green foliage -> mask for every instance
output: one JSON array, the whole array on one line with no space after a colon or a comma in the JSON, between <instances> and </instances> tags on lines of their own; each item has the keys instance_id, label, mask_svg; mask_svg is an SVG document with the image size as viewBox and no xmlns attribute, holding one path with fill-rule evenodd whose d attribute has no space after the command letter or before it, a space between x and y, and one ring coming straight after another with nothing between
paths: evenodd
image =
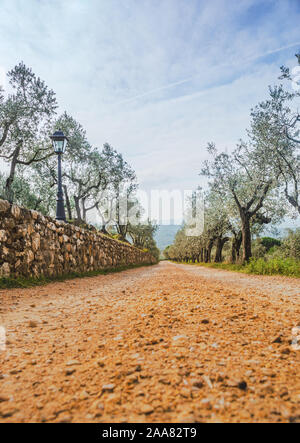
<instances>
[{"instance_id":1,"label":"green foliage","mask_svg":"<svg viewBox=\"0 0 300 443\"><path fill-rule=\"evenodd\" d=\"M261 239L256 239L256 240L252 242L252 257L256 259L261 258L265 256L267 252L267 248L263 245Z\"/></svg>"},{"instance_id":2,"label":"green foliage","mask_svg":"<svg viewBox=\"0 0 300 443\"><path fill-rule=\"evenodd\" d=\"M281 244L279 240L268 237L251 241L262 233L266 224L276 225L287 215L300 215L300 157L299 153L300 143L300 114L297 110L297 101L300 96L300 92L286 91L283 85L269 87L269 97L251 110L251 121L246 140L240 140L234 150L230 153L226 150L218 151L214 143L209 143L207 149L211 159L204 162L201 173L208 178L209 191L206 197L205 215L206 219L204 233L197 239L189 239L181 232L170 247L164 253L166 258L185 262L192 260L210 262L213 250L215 254L214 260L219 263L224 257L222 251L229 239L231 240L231 262L249 262L251 257L257 259L264 258L271 253L274 259L294 258L299 261L299 238L297 233L292 234ZM282 67L282 79L292 79L288 68ZM300 55L296 54L298 62L300 64Z\"/></svg>"},{"instance_id":3,"label":"green foliage","mask_svg":"<svg viewBox=\"0 0 300 443\"><path fill-rule=\"evenodd\" d=\"M54 154L49 139L45 137L51 126L52 119L56 111L57 105L55 95L53 91L49 89L43 81L33 73L22 61L7 74L12 92L5 99L3 94L0 94L0 156L5 162L9 164L10 171L5 184L5 197L12 202L14 198L12 186L16 173L20 170L42 161Z\"/></svg>"},{"instance_id":4,"label":"green foliage","mask_svg":"<svg viewBox=\"0 0 300 443\"><path fill-rule=\"evenodd\" d=\"M55 215L57 184L57 159L53 151L49 136L56 130L61 129L68 138L68 145L63 157L63 188L67 218L73 220L75 211L77 220L86 222L88 212L94 209L101 219L103 231L107 225L113 226L125 242L128 224L123 222L123 214L120 215L118 203L114 203L124 187L127 197L132 196L137 188L135 172L119 153L107 143L100 149L91 145L81 124L65 112L54 121L57 105L54 92L22 62L7 73L12 93L5 95L1 88L0 93L0 157L9 165L9 172L6 177L1 177L0 190L1 197L13 203L51 215Z\"/></svg>"},{"instance_id":5,"label":"green foliage","mask_svg":"<svg viewBox=\"0 0 300 443\"><path fill-rule=\"evenodd\" d=\"M251 131L252 142L256 147L259 158L263 158L268 168L274 172L278 181L279 187L284 199L300 214L300 202L299 198L300 192L300 167L299 146L300 140L297 140L299 132L297 125L300 121L300 114L293 112L291 108L295 108L300 94L296 92L292 93L284 90L283 85L272 87L269 88L269 98L265 101L260 103L252 110Z\"/></svg>"},{"instance_id":6,"label":"green foliage","mask_svg":"<svg viewBox=\"0 0 300 443\"><path fill-rule=\"evenodd\" d=\"M113 239L121 241L121 239L122 239L120 234L111 234L112 235L110 235L112 239L113 237Z\"/></svg>"},{"instance_id":7,"label":"green foliage","mask_svg":"<svg viewBox=\"0 0 300 443\"><path fill-rule=\"evenodd\" d=\"M292 258L296 260L300 260L300 228L297 228L295 231L289 230L288 235L283 241L280 249L285 257L289 257Z\"/></svg>"},{"instance_id":8,"label":"green foliage","mask_svg":"<svg viewBox=\"0 0 300 443\"><path fill-rule=\"evenodd\" d=\"M300 277L300 227L294 231L289 230L287 236L281 240L268 237L258 238L253 243L253 256L249 262L244 264L240 263L207 263L198 261L197 265L211 267L219 269L229 270L261 275L283 275L293 277ZM187 256L183 253L179 256L175 249L181 245L184 239L182 230L177 236L177 242L165 249L165 257L168 259L185 263L193 264L192 258ZM187 247L186 242L184 247Z\"/></svg>"},{"instance_id":9,"label":"green foliage","mask_svg":"<svg viewBox=\"0 0 300 443\"><path fill-rule=\"evenodd\" d=\"M53 152L48 134L57 129L62 129L68 138L68 147L63 159L63 188L68 218L81 226L86 226L88 212L94 210L101 219L99 224L102 231L117 235L117 239L126 242L129 236L134 246L147 250L158 259L160 254L153 237L157 227L151 223L140 223L141 211L137 210L137 224L128 222L121 212L119 198L127 197L127 215L136 204L135 193L137 186L135 172L119 153L106 142L101 150L91 145L81 124L65 112L54 121L57 105L54 92L22 62L8 73L12 93L6 95L0 89L0 157L11 167L8 177L0 176L0 195L20 205L50 215L54 214L56 203L57 173L57 159ZM203 164L202 172L209 180L209 191L206 195L204 232L198 236L188 236L183 229L177 233L174 243L164 253L166 258L181 261L221 261L226 257L233 263L241 261L248 262L252 254L258 263L260 258L266 262L289 259L299 260L300 250L299 230L288 235L281 245L278 240L268 237L250 241L262 234L265 224L280 222L290 208L299 213L300 180L299 131L300 116L293 102L300 97L300 93L285 91L281 84L269 89L269 98L251 110L251 123L245 141L239 141L233 152L218 152L213 142L208 144L210 160ZM282 78L291 80L289 69L282 66ZM191 206L190 213L195 209Z\"/></svg>"},{"instance_id":10,"label":"green foliage","mask_svg":"<svg viewBox=\"0 0 300 443\"><path fill-rule=\"evenodd\" d=\"M277 250L277 248L281 246L281 241L277 239L269 237L264 237L262 238L258 238L252 242L252 254L253 258L257 258L256 259L265 257L267 253L268 254L271 253Z\"/></svg>"},{"instance_id":11,"label":"green foliage","mask_svg":"<svg viewBox=\"0 0 300 443\"><path fill-rule=\"evenodd\" d=\"M154 235L158 228L157 224L153 224L149 219L147 222L140 222L136 225L129 224L128 229L128 234L131 238L134 246L138 248L148 252L158 260L160 255L160 252L158 248L154 239Z\"/></svg>"},{"instance_id":12,"label":"green foliage","mask_svg":"<svg viewBox=\"0 0 300 443\"><path fill-rule=\"evenodd\" d=\"M38 184L31 176L31 181L18 173L15 177L11 187L14 197L14 203L18 205L29 209L36 210L45 215L53 215L56 204L56 193L54 189L47 187L45 183L38 190ZM0 171L0 198L5 199L5 187L6 177Z\"/></svg>"},{"instance_id":13,"label":"green foliage","mask_svg":"<svg viewBox=\"0 0 300 443\"><path fill-rule=\"evenodd\" d=\"M269 237L264 237L262 238L261 239L261 244L266 248L267 252L272 248L275 246L281 246L281 241L277 239Z\"/></svg>"},{"instance_id":14,"label":"green foliage","mask_svg":"<svg viewBox=\"0 0 300 443\"><path fill-rule=\"evenodd\" d=\"M276 274L294 277L300 277L300 261L296 260L292 258L276 258L266 259L260 258L262 259L251 259L249 263L245 266L244 271L250 273L262 275L276 275Z\"/></svg>"},{"instance_id":15,"label":"green foliage","mask_svg":"<svg viewBox=\"0 0 300 443\"><path fill-rule=\"evenodd\" d=\"M143 209L141 207L137 214L137 220L140 223L134 224L128 224L128 235L131 239L134 246L145 251L150 253L158 261L160 256L160 252L158 248L154 239L154 235L159 227L154 223L153 223L148 218L147 222L142 222L141 219Z\"/></svg>"},{"instance_id":16,"label":"green foliage","mask_svg":"<svg viewBox=\"0 0 300 443\"><path fill-rule=\"evenodd\" d=\"M300 227L294 231L289 230L287 236L281 240L266 237L256 240L254 248L253 247L254 254L253 258L246 267L247 272L270 275L274 274L278 274L298 277L300 273Z\"/></svg>"}]
</instances>

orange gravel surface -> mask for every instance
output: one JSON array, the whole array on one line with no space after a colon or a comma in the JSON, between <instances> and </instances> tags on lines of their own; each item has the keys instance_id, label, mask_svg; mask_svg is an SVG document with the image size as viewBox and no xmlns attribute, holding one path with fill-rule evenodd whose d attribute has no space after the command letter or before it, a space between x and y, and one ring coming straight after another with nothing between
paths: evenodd
<instances>
[{"instance_id":1,"label":"orange gravel surface","mask_svg":"<svg viewBox=\"0 0 300 443\"><path fill-rule=\"evenodd\" d=\"M291 346L292 329L300 323L299 280L287 278L252 276L186 265L179 265L163 262L156 266L127 271L117 274L74 280L31 289L0 291L0 325L6 328L6 350L0 351L0 422L300 422L300 352Z\"/></svg>"}]
</instances>

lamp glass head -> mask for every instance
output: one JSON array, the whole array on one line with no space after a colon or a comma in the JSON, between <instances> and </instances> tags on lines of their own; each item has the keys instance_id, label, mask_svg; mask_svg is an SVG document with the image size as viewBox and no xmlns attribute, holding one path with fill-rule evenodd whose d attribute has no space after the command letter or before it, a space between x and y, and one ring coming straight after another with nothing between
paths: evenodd
<instances>
[{"instance_id":1,"label":"lamp glass head","mask_svg":"<svg viewBox=\"0 0 300 443\"><path fill-rule=\"evenodd\" d=\"M53 148L55 153L60 154L64 153L66 148L67 142L67 138L61 130L57 131L50 137L52 141Z\"/></svg>"}]
</instances>

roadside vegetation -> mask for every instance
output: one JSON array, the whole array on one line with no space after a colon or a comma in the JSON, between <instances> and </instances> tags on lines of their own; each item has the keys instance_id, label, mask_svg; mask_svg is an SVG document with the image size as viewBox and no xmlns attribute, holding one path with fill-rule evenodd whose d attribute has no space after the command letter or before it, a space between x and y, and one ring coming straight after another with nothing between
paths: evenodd
<instances>
[{"instance_id":1,"label":"roadside vegetation","mask_svg":"<svg viewBox=\"0 0 300 443\"><path fill-rule=\"evenodd\" d=\"M245 273L263 275L274 275L278 274L293 277L300 277L300 227L294 231L289 230L288 235L281 240L268 237L258 238L252 242L253 254L249 262L243 263L242 261L233 263L231 260L231 251L228 243L224 248L224 254L222 262L211 261L209 262L203 262L187 258L180 260L174 258L170 258L169 253L170 247L165 250L165 255L170 259L176 262L198 265L219 269L243 272ZM213 256L216 252L215 246L212 251ZM176 248L176 239L174 245ZM183 247L182 242L180 247ZM181 233L180 231L179 238Z\"/></svg>"},{"instance_id":2,"label":"roadside vegetation","mask_svg":"<svg viewBox=\"0 0 300 443\"><path fill-rule=\"evenodd\" d=\"M292 259L272 259L268 260L260 259L256 259L252 258L248 264L242 265L227 263L203 263L197 264L203 266L213 268L240 272L248 274L265 275L281 275L291 277L295 277L300 278L300 262ZM195 263L190 262L189 264L195 265Z\"/></svg>"},{"instance_id":3,"label":"roadside vegetation","mask_svg":"<svg viewBox=\"0 0 300 443\"><path fill-rule=\"evenodd\" d=\"M58 104L55 93L27 66L22 62L8 72L7 76L11 92L5 92L0 85L0 160L7 164L6 172L0 172L0 198L27 208L36 210L45 215L55 216L57 185L57 160L49 137L57 130L62 130L68 138L68 145L63 157L63 190L68 222L84 227L91 223L103 233L119 240L131 243L138 248L147 250L158 259L160 253L153 238L157 227L149 221L143 219L143 211L136 197L138 186L135 171L124 158L125 157L107 142L102 147L94 146L88 141L86 132L82 125L66 112L57 115ZM135 212L134 223L128 221L127 215L134 206ZM119 207L125 198L127 202L127 213L123 214Z\"/></svg>"}]
</instances>

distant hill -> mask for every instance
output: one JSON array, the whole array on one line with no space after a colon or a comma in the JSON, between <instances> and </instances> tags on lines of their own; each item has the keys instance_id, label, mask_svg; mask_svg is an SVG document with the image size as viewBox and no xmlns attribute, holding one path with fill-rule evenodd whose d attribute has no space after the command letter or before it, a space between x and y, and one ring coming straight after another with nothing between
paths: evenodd
<instances>
[{"instance_id":1,"label":"distant hill","mask_svg":"<svg viewBox=\"0 0 300 443\"><path fill-rule=\"evenodd\" d=\"M168 246L172 244L174 240L176 234L181 227L180 225L159 225L159 227L154 237L157 244L157 247L162 251Z\"/></svg>"},{"instance_id":2,"label":"distant hill","mask_svg":"<svg viewBox=\"0 0 300 443\"><path fill-rule=\"evenodd\" d=\"M157 232L154 237L158 247L162 252L165 248L173 243L176 234L181 227L181 225L159 225L159 228ZM292 220L284 223L277 228L278 231L277 236L274 232L270 233L267 229L261 236L284 237L286 234L286 228L296 229L299 225L299 219L295 220L297 221Z\"/></svg>"}]
</instances>

